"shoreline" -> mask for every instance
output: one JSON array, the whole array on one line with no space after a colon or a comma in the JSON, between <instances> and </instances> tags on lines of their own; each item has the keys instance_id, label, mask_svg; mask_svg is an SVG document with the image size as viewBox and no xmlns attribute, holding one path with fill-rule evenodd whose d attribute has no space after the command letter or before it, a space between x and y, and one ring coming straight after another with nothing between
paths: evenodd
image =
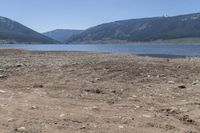
<instances>
[{"instance_id":1,"label":"shoreline","mask_svg":"<svg viewBox=\"0 0 200 133\"><path fill-rule=\"evenodd\" d=\"M126 42L110 43L105 43L101 42L103 43L57 43L56 45L134 45L140 44L155 45L153 44L158 45L200 45L200 42L177 42L179 43L173 42ZM7 43L0 43L0 45L14 45L12 44L17 45L15 44L24 45L42 45L40 44L45 45L54 45L56 44L52 44L34 43L15 43L11 44Z\"/></svg>"},{"instance_id":2,"label":"shoreline","mask_svg":"<svg viewBox=\"0 0 200 133\"><path fill-rule=\"evenodd\" d=\"M63 53L72 52L76 53L80 52L81 53L89 53L87 54L91 53L106 54L122 55L126 55L124 56L128 55L139 56L143 57L158 58L166 58L171 59L186 58L200 58L200 56L191 56L183 55L167 54L139 54L135 53L121 52L109 52L93 51L66 51L62 50L64 51L59 50L55 51L57 50L53 51L55 50L30 50L23 48L25 49L21 48L23 49L15 48L0 48L0 50L17 50L22 51L37 52L53 52L60 53L58 52Z\"/></svg>"}]
</instances>

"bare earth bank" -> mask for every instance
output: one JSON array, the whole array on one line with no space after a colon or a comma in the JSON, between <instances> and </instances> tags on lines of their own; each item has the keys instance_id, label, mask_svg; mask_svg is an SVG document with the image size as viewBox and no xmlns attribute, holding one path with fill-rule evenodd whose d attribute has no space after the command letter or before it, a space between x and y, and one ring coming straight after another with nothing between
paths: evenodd
<instances>
[{"instance_id":1,"label":"bare earth bank","mask_svg":"<svg viewBox=\"0 0 200 133\"><path fill-rule=\"evenodd\" d=\"M98 53L64 52L32 52L17 50L0 50L0 132L3 133L89 133L183 133L200 133L200 58L182 59L161 59L145 57L139 57L131 55L119 55Z\"/></svg>"}]
</instances>

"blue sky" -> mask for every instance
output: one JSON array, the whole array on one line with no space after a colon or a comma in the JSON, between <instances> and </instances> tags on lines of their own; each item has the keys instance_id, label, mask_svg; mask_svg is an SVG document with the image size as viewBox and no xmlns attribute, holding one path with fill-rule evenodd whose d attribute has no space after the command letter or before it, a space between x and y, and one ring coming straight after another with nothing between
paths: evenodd
<instances>
[{"instance_id":1,"label":"blue sky","mask_svg":"<svg viewBox=\"0 0 200 133\"><path fill-rule=\"evenodd\" d=\"M182 14L193 13L200 12L200 0L0 0L0 16L8 17L21 23L39 32L43 32L55 29L62 29L60 28L69 29L83 29L103 23L108 22L119 20L137 18L156 16L161 16L165 14L172 16Z\"/></svg>"}]
</instances>

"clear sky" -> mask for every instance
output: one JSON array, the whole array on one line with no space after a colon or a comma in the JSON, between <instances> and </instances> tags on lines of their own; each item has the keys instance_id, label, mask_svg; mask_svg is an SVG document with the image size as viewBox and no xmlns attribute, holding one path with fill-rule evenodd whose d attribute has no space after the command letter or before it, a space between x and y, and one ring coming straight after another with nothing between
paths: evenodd
<instances>
[{"instance_id":1,"label":"clear sky","mask_svg":"<svg viewBox=\"0 0 200 133\"><path fill-rule=\"evenodd\" d=\"M193 13L200 12L200 0L0 0L0 16L8 17L21 23L39 32L43 32L55 29L62 29L60 28L69 29L85 29L102 23L114 21L119 20L136 18L158 16L162 16L165 14L172 16L182 14Z\"/></svg>"}]
</instances>

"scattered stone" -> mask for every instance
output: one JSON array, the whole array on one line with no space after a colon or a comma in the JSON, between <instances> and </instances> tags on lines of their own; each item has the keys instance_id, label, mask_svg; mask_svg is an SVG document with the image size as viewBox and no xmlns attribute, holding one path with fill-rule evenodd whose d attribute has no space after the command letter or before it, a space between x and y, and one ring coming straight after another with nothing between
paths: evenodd
<instances>
[{"instance_id":1,"label":"scattered stone","mask_svg":"<svg viewBox=\"0 0 200 133\"><path fill-rule=\"evenodd\" d=\"M8 77L4 75L0 75L0 79L3 79Z\"/></svg>"},{"instance_id":2,"label":"scattered stone","mask_svg":"<svg viewBox=\"0 0 200 133\"><path fill-rule=\"evenodd\" d=\"M99 94L103 94L103 91L102 90L97 88L98 89L85 89L86 92L94 93Z\"/></svg>"},{"instance_id":3,"label":"scattered stone","mask_svg":"<svg viewBox=\"0 0 200 133\"><path fill-rule=\"evenodd\" d=\"M97 125L95 123L91 123L90 126L90 127L97 128Z\"/></svg>"},{"instance_id":4,"label":"scattered stone","mask_svg":"<svg viewBox=\"0 0 200 133\"><path fill-rule=\"evenodd\" d=\"M116 94L118 92L115 90L111 90L111 94L112 93Z\"/></svg>"},{"instance_id":5,"label":"scattered stone","mask_svg":"<svg viewBox=\"0 0 200 133\"><path fill-rule=\"evenodd\" d=\"M18 67L18 68L23 66L21 65L23 64L17 64L16 67Z\"/></svg>"},{"instance_id":6,"label":"scattered stone","mask_svg":"<svg viewBox=\"0 0 200 133\"><path fill-rule=\"evenodd\" d=\"M184 133L197 133L199 132L193 131L187 131Z\"/></svg>"},{"instance_id":7,"label":"scattered stone","mask_svg":"<svg viewBox=\"0 0 200 133\"><path fill-rule=\"evenodd\" d=\"M137 96L135 95L130 96L133 98L137 98Z\"/></svg>"},{"instance_id":8,"label":"scattered stone","mask_svg":"<svg viewBox=\"0 0 200 133\"><path fill-rule=\"evenodd\" d=\"M175 84L175 82L173 81L168 81L168 84Z\"/></svg>"},{"instance_id":9,"label":"scattered stone","mask_svg":"<svg viewBox=\"0 0 200 133\"><path fill-rule=\"evenodd\" d=\"M189 117L188 115L182 115L178 116L178 118L179 120L184 122L186 124L194 124L196 122L190 118Z\"/></svg>"},{"instance_id":10,"label":"scattered stone","mask_svg":"<svg viewBox=\"0 0 200 133\"><path fill-rule=\"evenodd\" d=\"M25 127L22 127L15 129L15 131L20 132L25 132Z\"/></svg>"},{"instance_id":11,"label":"scattered stone","mask_svg":"<svg viewBox=\"0 0 200 133\"><path fill-rule=\"evenodd\" d=\"M94 111L100 111L100 108L96 106L93 106L92 109Z\"/></svg>"},{"instance_id":12,"label":"scattered stone","mask_svg":"<svg viewBox=\"0 0 200 133\"><path fill-rule=\"evenodd\" d=\"M78 63L76 62L74 63L71 64L73 65L78 65Z\"/></svg>"},{"instance_id":13,"label":"scattered stone","mask_svg":"<svg viewBox=\"0 0 200 133\"><path fill-rule=\"evenodd\" d=\"M35 105L30 108L33 110L39 109L39 107Z\"/></svg>"},{"instance_id":14,"label":"scattered stone","mask_svg":"<svg viewBox=\"0 0 200 133\"><path fill-rule=\"evenodd\" d=\"M109 99L111 100L107 100L107 102L110 106L111 105L115 104L115 100L113 99Z\"/></svg>"},{"instance_id":15,"label":"scattered stone","mask_svg":"<svg viewBox=\"0 0 200 133\"><path fill-rule=\"evenodd\" d=\"M162 112L169 114L179 114L180 113L178 109L179 108L173 107L165 109L161 109L161 113Z\"/></svg>"},{"instance_id":16,"label":"scattered stone","mask_svg":"<svg viewBox=\"0 0 200 133\"><path fill-rule=\"evenodd\" d=\"M1 104L0 106L3 108L7 107L9 105L5 104Z\"/></svg>"},{"instance_id":17,"label":"scattered stone","mask_svg":"<svg viewBox=\"0 0 200 133\"><path fill-rule=\"evenodd\" d=\"M146 114L141 115L145 118L151 118L153 116Z\"/></svg>"},{"instance_id":18,"label":"scattered stone","mask_svg":"<svg viewBox=\"0 0 200 133\"><path fill-rule=\"evenodd\" d=\"M41 84L35 84L34 83L33 88L42 88L45 87Z\"/></svg>"},{"instance_id":19,"label":"scattered stone","mask_svg":"<svg viewBox=\"0 0 200 133\"><path fill-rule=\"evenodd\" d=\"M161 74L156 76L158 78L164 77L162 78L166 77L165 74Z\"/></svg>"},{"instance_id":20,"label":"scattered stone","mask_svg":"<svg viewBox=\"0 0 200 133\"><path fill-rule=\"evenodd\" d=\"M135 109L138 109L142 107L138 105L135 105Z\"/></svg>"},{"instance_id":21,"label":"scattered stone","mask_svg":"<svg viewBox=\"0 0 200 133\"><path fill-rule=\"evenodd\" d=\"M179 85L178 88L183 89L187 88L186 87L185 85Z\"/></svg>"},{"instance_id":22,"label":"scattered stone","mask_svg":"<svg viewBox=\"0 0 200 133\"><path fill-rule=\"evenodd\" d=\"M2 90L0 90L0 93L6 93L6 91Z\"/></svg>"},{"instance_id":23,"label":"scattered stone","mask_svg":"<svg viewBox=\"0 0 200 133\"><path fill-rule=\"evenodd\" d=\"M60 114L60 116L62 119L65 115L66 114Z\"/></svg>"},{"instance_id":24,"label":"scattered stone","mask_svg":"<svg viewBox=\"0 0 200 133\"><path fill-rule=\"evenodd\" d=\"M121 129L123 129L125 127L122 125L117 126Z\"/></svg>"},{"instance_id":25,"label":"scattered stone","mask_svg":"<svg viewBox=\"0 0 200 133\"><path fill-rule=\"evenodd\" d=\"M160 77L165 77L165 74L160 74Z\"/></svg>"},{"instance_id":26,"label":"scattered stone","mask_svg":"<svg viewBox=\"0 0 200 133\"><path fill-rule=\"evenodd\" d=\"M200 80L197 80L193 82L192 85L198 85L199 81Z\"/></svg>"},{"instance_id":27,"label":"scattered stone","mask_svg":"<svg viewBox=\"0 0 200 133\"><path fill-rule=\"evenodd\" d=\"M19 95L22 95L24 93L22 92L18 92Z\"/></svg>"},{"instance_id":28,"label":"scattered stone","mask_svg":"<svg viewBox=\"0 0 200 133\"><path fill-rule=\"evenodd\" d=\"M12 122L16 119L13 118L10 118L9 117L8 122Z\"/></svg>"},{"instance_id":29,"label":"scattered stone","mask_svg":"<svg viewBox=\"0 0 200 133\"><path fill-rule=\"evenodd\" d=\"M172 125L167 124L167 125L164 126L164 129L167 130L172 130L176 129L176 127Z\"/></svg>"},{"instance_id":30,"label":"scattered stone","mask_svg":"<svg viewBox=\"0 0 200 133\"><path fill-rule=\"evenodd\" d=\"M99 78L95 78L95 81L99 81L101 79Z\"/></svg>"},{"instance_id":31,"label":"scattered stone","mask_svg":"<svg viewBox=\"0 0 200 133\"><path fill-rule=\"evenodd\" d=\"M188 109L186 108L180 108L179 110L182 112L188 112Z\"/></svg>"},{"instance_id":32,"label":"scattered stone","mask_svg":"<svg viewBox=\"0 0 200 133\"><path fill-rule=\"evenodd\" d=\"M152 107L148 109L150 111L154 111L155 109L156 108Z\"/></svg>"},{"instance_id":33,"label":"scattered stone","mask_svg":"<svg viewBox=\"0 0 200 133\"><path fill-rule=\"evenodd\" d=\"M191 104L193 105L197 105L195 106L200 107L200 102L195 102L193 103Z\"/></svg>"},{"instance_id":34,"label":"scattered stone","mask_svg":"<svg viewBox=\"0 0 200 133\"><path fill-rule=\"evenodd\" d=\"M95 93L100 94L102 91L100 89L96 89L95 92Z\"/></svg>"},{"instance_id":35,"label":"scattered stone","mask_svg":"<svg viewBox=\"0 0 200 133\"><path fill-rule=\"evenodd\" d=\"M86 125L84 125L79 129L83 130L87 128Z\"/></svg>"}]
</instances>

